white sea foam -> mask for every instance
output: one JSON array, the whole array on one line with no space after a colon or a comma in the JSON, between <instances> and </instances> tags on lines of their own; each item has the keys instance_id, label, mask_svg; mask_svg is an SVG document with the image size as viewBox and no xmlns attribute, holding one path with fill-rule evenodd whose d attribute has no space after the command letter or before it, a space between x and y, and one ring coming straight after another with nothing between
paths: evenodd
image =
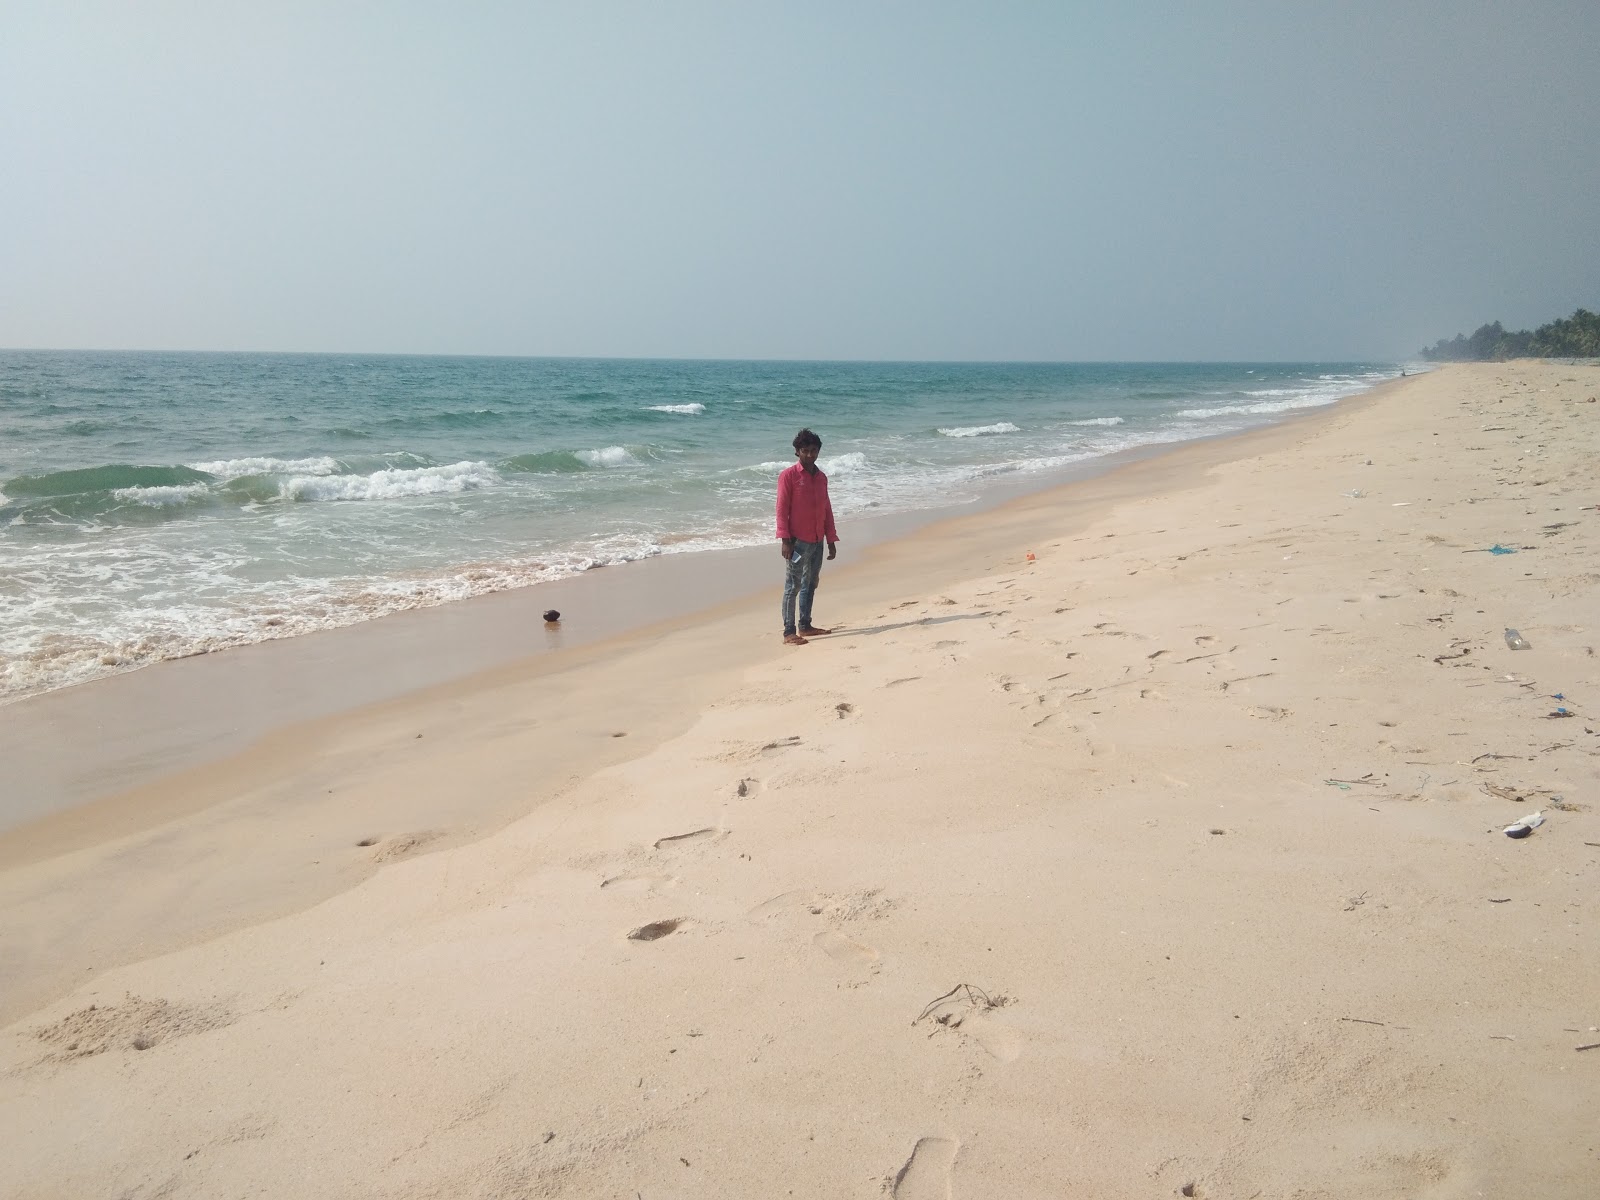
<instances>
[{"instance_id":1,"label":"white sea foam","mask_svg":"<svg viewBox=\"0 0 1600 1200\"><path fill-rule=\"evenodd\" d=\"M341 462L331 455L294 459L283 459L272 457L248 457L187 464L191 469L205 472L225 481L246 476L269 474L284 474L322 476L335 474L343 468Z\"/></svg>"},{"instance_id":2,"label":"white sea foam","mask_svg":"<svg viewBox=\"0 0 1600 1200\"><path fill-rule=\"evenodd\" d=\"M948 437L961 438L998 434L1020 432L1019 427L1009 422L1000 422L988 425L969 427L941 427L936 431L940 434Z\"/></svg>"},{"instance_id":3,"label":"white sea foam","mask_svg":"<svg viewBox=\"0 0 1600 1200\"><path fill-rule=\"evenodd\" d=\"M167 507L184 504L207 492L210 485L203 483L199 484L119 488L112 491L113 498L126 503L133 503L151 507Z\"/></svg>"},{"instance_id":4,"label":"white sea foam","mask_svg":"<svg viewBox=\"0 0 1600 1200\"><path fill-rule=\"evenodd\" d=\"M1260 415L1272 411L1266 404L1256 405L1234 405L1181 410L1175 415L1180 418L1196 420L1232 415Z\"/></svg>"},{"instance_id":5,"label":"white sea foam","mask_svg":"<svg viewBox=\"0 0 1600 1200\"><path fill-rule=\"evenodd\" d=\"M1345 383L1312 387L1263 389L1247 391L1242 394L1256 399L1251 403L1181 410L1175 416L1188 419L1207 419L1222 416L1268 416L1308 408L1325 406L1364 390L1364 384L1351 381Z\"/></svg>"},{"instance_id":6,"label":"white sea foam","mask_svg":"<svg viewBox=\"0 0 1600 1200\"><path fill-rule=\"evenodd\" d=\"M409 469L386 469L366 475L340 476L295 475L279 483L279 494L283 499L301 501L343 501L380 500L419 496L456 494L500 483L500 475L484 462L461 462L451 465Z\"/></svg>"},{"instance_id":7,"label":"white sea foam","mask_svg":"<svg viewBox=\"0 0 1600 1200\"><path fill-rule=\"evenodd\" d=\"M692 415L699 415L705 413L705 406L697 402L648 406L648 411L652 411L675 414Z\"/></svg>"},{"instance_id":8,"label":"white sea foam","mask_svg":"<svg viewBox=\"0 0 1600 1200\"><path fill-rule=\"evenodd\" d=\"M238 573L250 556L218 548L208 559L154 556L131 550L118 566L148 579L182 580L171 601L109 613L80 605L62 606L43 594L9 608L7 625L0 627L0 705L39 692L172 659L345 626L387 615L568 577L591 569L654 557L664 552L660 541L648 535L626 533L600 537L583 546L543 555L539 559L471 562L413 574L292 580L240 591ZM97 575L100 565L79 554L78 569Z\"/></svg>"},{"instance_id":9,"label":"white sea foam","mask_svg":"<svg viewBox=\"0 0 1600 1200\"><path fill-rule=\"evenodd\" d=\"M860 452L850 452L823 461L819 460L819 466L829 475L847 475L867 467L867 459L865 454Z\"/></svg>"},{"instance_id":10,"label":"white sea foam","mask_svg":"<svg viewBox=\"0 0 1600 1200\"><path fill-rule=\"evenodd\" d=\"M1115 426L1123 424L1125 419L1119 416L1108 416L1065 422L1072 426Z\"/></svg>"},{"instance_id":11,"label":"white sea foam","mask_svg":"<svg viewBox=\"0 0 1600 1200\"><path fill-rule=\"evenodd\" d=\"M624 446L611 446L606 448L577 451L574 457L591 466L610 467L636 461L634 457Z\"/></svg>"},{"instance_id":12,"label":"white sea foam","mask_svg":"<svg viewBox=\"0 0 1600 1200\"><path fill-rule=\"evenodd\" d=\"M819 459L818 464L821 469L830 476L846 474L867 467L867 457L862 452L851 452L825 460ZM748 472L770 475L779 473L795 464L795 460L771 460L737 468L739 472Z\"/></svg>"},{"instance_id":13,"label":"white sea foam","mask_svg":"<svg viewBox=\"0 0 1600 1200\"><path fill-rule=\"evenodd\" d=\"M1017 472L1029 473L1050 470L1054 470L1091 459L1112 451L1099 449L1093 451L1085 449L1073 452L1035 457L1004 464L1004 471L995 471L994 474Z\"/></svg>"}]
</instances>

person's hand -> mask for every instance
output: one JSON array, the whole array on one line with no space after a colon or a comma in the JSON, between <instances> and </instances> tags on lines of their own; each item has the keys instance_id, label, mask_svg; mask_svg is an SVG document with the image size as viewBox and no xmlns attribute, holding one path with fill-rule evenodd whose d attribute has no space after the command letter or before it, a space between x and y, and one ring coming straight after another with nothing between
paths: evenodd
<instances>
[{"instance_id":1,"label":"person's hand","mask_svg":"<svg viewBox=\"0 0 1600 1200\"><path fill-rule=\"evenodd\" d=\"M827 547L827 560L833 560L836 556L836 543L830 542Z\"/></svg>"},{"instance_id":2,"label":"person's hand","mask_svg":"<svg viewBox=\"0 0 1600 1200\"><path fill-rule=\"evenodd\" d=\"M794 540L791 538L781 539L781 552L786 562L792 558L794 549Z\"/></svg>"}]
</instances>

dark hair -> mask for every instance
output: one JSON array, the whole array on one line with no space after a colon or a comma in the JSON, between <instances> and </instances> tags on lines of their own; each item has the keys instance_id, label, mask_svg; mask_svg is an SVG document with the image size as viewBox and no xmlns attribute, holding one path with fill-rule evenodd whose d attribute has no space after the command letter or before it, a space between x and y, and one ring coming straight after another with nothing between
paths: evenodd
<instances>
[{"instance_id":1,"label":"dark hair","mask_svg":"<svg viewBox=\"0 0 1600 1200\"><path fill-rule=\"evenodd\" d=\"M802 428L795 437L792 444L795 451L807 446L814 446L820 449L822 445L820 437L814 432L808 428Z\"/></svg>"}]
</instances>

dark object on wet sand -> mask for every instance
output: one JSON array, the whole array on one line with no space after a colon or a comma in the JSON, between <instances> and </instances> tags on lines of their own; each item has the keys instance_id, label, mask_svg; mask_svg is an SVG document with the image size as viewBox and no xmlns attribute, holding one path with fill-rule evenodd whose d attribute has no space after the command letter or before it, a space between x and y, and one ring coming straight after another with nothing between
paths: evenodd
<instances>
[{"instance_id":1,"label":"dark object on wet sand","mask_svg":"<svg viewBox=\"0 0 1600 1200\"><path fill-rule=\"evenodd\" d=\"M560 622L561 614L558 610L552 609L544 611L543 615L544 621L549 624L554 624Z\"/></svg>"},{"instance_id":2,"label":"dark object on wet sand","mask_svg":"<svg viewBox=\"0 0 1600 1200\"><path fill-rule=\"evenodd\" d=\"M661 939L678 929L683 922L681 918L673 918L650 923L633 930L627 935L630 940L641 941L652 941Z\"/></svg>"}]
</instances>

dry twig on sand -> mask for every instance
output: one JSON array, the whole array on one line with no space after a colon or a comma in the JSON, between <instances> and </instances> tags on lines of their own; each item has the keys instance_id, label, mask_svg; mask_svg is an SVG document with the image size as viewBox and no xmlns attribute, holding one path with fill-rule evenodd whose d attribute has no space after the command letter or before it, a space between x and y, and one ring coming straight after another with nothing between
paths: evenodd
<instances>
[{"instance_id":1,"label":"dry twig on sand","mask_svg":"<svg viewBox=\"0 0 1600 1200\"><path fill-rule=\"evenodd\" d=\"M947 992L930 1001L914 1021L914 1025L926 1018L945 1002L958 998L965 1001L971 1007L995 1008L1004 1006L1007 1002L1006 996L992 997L980 987L966 983L959 983Z\"/></svg>"}]
</instances>

